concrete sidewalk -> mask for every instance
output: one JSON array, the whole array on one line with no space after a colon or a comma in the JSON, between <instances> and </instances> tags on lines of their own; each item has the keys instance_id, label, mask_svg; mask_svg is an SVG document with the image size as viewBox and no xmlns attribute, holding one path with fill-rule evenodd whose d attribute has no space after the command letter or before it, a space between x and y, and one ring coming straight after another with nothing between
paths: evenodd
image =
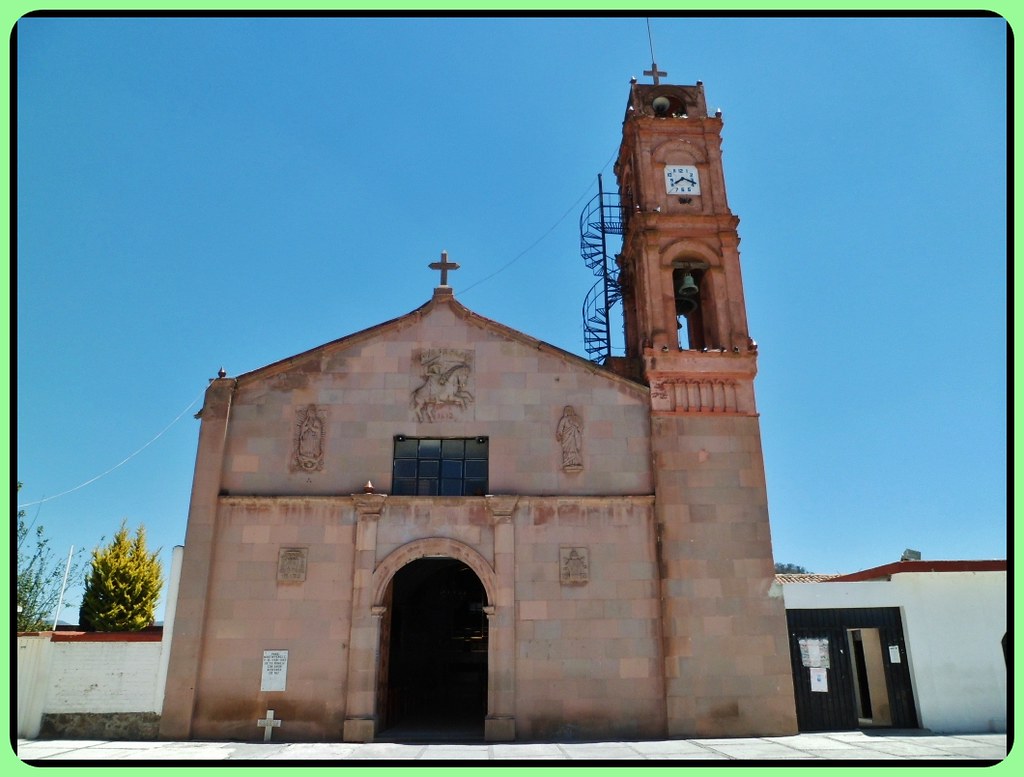
<instances>
[{"instance_id":1,"label":"concrete sidewalk","mask_svg":"<svg viewBox=\"0 0 1024 777\"><path fill-rule=\"evenodd\" d=\"M435 744L370 743L188 742L132 742L81 740L19 740L17 757L26 762L59 760L88 761L119 760L172 761L270 760L363 761L420 761L591 760L612 761L647 760L712 761L740 760L747 761L899 761L903 760L999 762L1007 756L1007 736L1003 734L936 735L926 731L893 730L873 732L857 731L800 734L788 737L615 742Z\"/></svg>"}]
</instances>

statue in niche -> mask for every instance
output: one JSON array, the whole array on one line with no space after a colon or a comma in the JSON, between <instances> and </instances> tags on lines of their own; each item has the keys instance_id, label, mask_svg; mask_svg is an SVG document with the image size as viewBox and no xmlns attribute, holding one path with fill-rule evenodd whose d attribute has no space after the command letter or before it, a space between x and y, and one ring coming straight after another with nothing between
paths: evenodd
<instances>
[{"instance_id":1,"label":"statue in niche","mask_svg":"<svg viewBox=\"0 0 1024 777\"><path fill-rule=\"evenodd\" d=\"M448 349L425 350L420 356L423 383L411 393L411 404L419 422L429 422L454 420L454 409L465 410L474 399L468 387L471 371L471 353Z\"/></svg>"},{"instance_id":2,"label":"statue in niche","mask_svg":"<svg viewBox=\"0 0 1024 777\"><path fill-rule=\"evenodd\" d=\"M581 471L583 467L582 454L582 421L572 406L566 406L556 429L556 438L561 445L562 451L562 469L569 472Z\"/></svg>"},{"instance_id":3,"label":"statue in niche","mask_svg":"<svg viewBox=\"0 0 1024 777\"><path fill-rule=\"evenodd\" d=\"M323 449L326 411L318 409L315 405L311 404L297 412L298 421L295 443L294 468L303 471L322 471L324 462Z\"/></svg>"}]
</instances>

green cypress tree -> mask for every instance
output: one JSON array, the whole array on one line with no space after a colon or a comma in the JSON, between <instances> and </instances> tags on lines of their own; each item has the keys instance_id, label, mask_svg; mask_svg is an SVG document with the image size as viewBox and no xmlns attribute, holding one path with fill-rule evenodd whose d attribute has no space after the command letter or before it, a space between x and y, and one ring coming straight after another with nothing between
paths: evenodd
<instances>
[{"instance_id":1,"label":"green cypress tree","mask_svg":"<svg viewBox=\"0 0 1024 777\"><path fill-rule=\"evenodd\" d=\"M161 565L158 559L159 550L151 554L147 552L144 527L140 525L132 540L124 521L109 545L93 550L90 568L86 576L85 587L80 613L81 621L97 631L137 631L153 624L155 608L163 582Z\"/></svg>"}]
</instances>

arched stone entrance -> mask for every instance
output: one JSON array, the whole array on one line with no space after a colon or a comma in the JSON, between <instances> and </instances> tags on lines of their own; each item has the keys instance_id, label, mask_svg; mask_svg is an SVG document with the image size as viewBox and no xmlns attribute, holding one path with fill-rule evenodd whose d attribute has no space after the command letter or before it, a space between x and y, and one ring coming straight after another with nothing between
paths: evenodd
<instances>
[{"instance_id":1,"label":"arched stone entrance","mask_svg":"<svg viewBox=\"0 0 1024 777\"><path fill-rule=\"evenodd\" d=\"M374 563L377 523L386 499L385 495L371 494L357 496L356 561L353 572L353 605L350 634L346 698L347 709L343 729L344 742L371 742L382 730L387 694L382 688L389 673L391 636L381 634L388 629L389 607L394 601L393 579L402 568L421 559L446 559L460 562L474 573L485 592L483 612L487 619L486 702L487 706L483 737L488 741L510 741L515 739L514 582L512 515L517 497L485 497L494 528L494 566L472 547L452 539L435 537L416 540L394 550L378 563Z\"/></svg>"},{"instance_id":2,"label":"arched stone entrance","mask_svg":"<svg viewBox=\"0 0 1024 777\"><path fill-rule=\"evenodd\" d=\"M450 557L417 558L397 571L389 583L381 622L377 702L379 737L404 739L483 738L487 703L488 667L488 624L486 592L482 582L466 563Z\"/></svg>"}]
</instances>

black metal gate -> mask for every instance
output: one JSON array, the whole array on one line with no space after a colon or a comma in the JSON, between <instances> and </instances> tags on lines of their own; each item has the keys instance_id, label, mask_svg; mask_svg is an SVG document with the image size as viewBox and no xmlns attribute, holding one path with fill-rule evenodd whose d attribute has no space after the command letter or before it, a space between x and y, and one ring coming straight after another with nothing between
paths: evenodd
<instances>
[{"instance_id":1,"label":"black metal gate","mask_svg":"<svg viewBox=\"0 0 1024 777\"><path fill-rule=\"evenodd\" d=\"M891 726L895 728L914 728L918 726L902 623L899 607L787 610L787 615L798 724L800 731L850 730L858 728L860 715L857 704L856 674L847 635L850 629L877 629L883 653L882 663L891 716Z\"/></svg>"}]
</instances>

